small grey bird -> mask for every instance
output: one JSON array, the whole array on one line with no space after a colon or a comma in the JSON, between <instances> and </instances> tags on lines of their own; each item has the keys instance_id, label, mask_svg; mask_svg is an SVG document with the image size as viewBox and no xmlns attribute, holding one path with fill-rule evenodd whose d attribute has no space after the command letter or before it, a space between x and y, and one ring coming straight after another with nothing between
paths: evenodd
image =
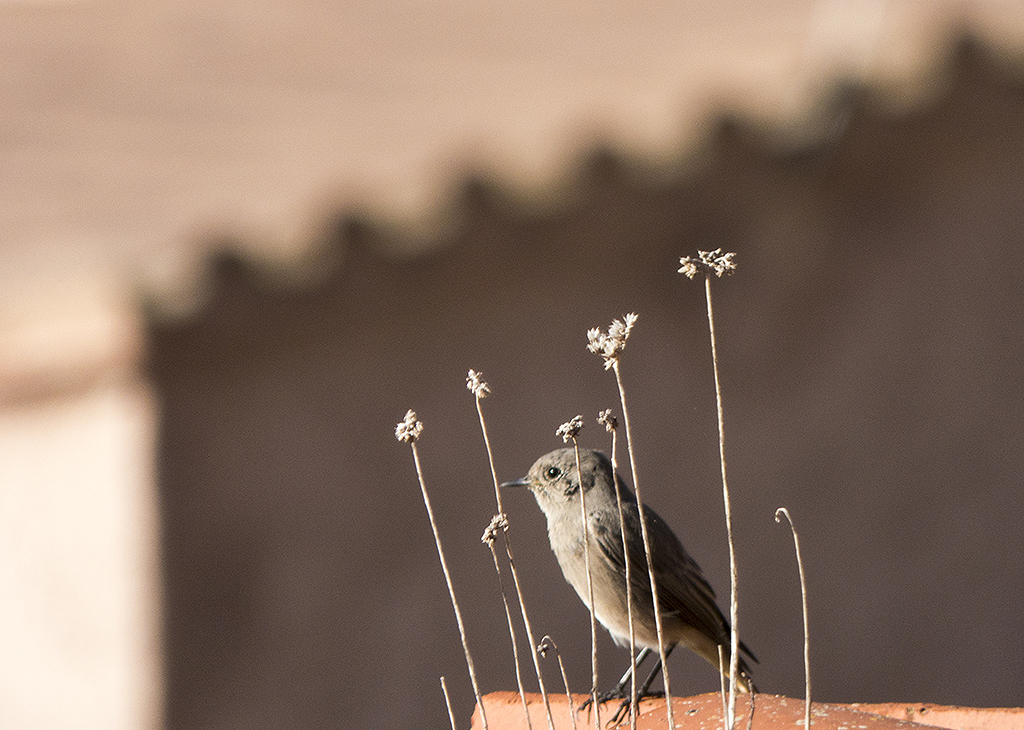
<instances>
[{"instance_id":1,"label":"small grey bird","mask_svg":"<svg viewBox=\"0 0 1024 730\"><path fill-rule=\"evenodd\" d=\"M602 452L580 449L581 476L577 469L574 448L564 448L544 455L534 463L526 477L502 485L528 487L547 518L549 542L566 579L589 608L580 501L580 484L585 491L595 616L620 646L629 646L623 543L611 463ZM719 669L718 645L722 645L726 671L730 655L730 625L716 603L714 591L672 530L651 508L644 507L667 652L681 643ZM652 593L635 495L619 477L632 584L635 643L642 648L637 664L658 648ZM746 658L757 660L742 642L737 685L743 691L754 691ZM602 695L602 700L627 697L628 671L614 691ZM644 695L660 668L660 660L638 693Z\"/></svg>"}]
</instances>

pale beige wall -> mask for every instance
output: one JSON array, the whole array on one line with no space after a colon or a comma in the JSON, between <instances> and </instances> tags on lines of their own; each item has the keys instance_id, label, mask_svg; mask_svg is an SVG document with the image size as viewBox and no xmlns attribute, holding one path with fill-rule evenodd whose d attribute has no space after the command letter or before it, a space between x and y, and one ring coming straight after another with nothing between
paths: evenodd
<instances>
[{"instance_id":1,"label":"pale beige wall","mask_svg":"<svg viewBox=\"0 0 1024 730\"><path fill-rule=\"evenodd\" d=\"M161 711L157 534L153 464L155 413L153 394L136 370L141 350L136 316L122 305L93 296L85 300L43 301L19 319L9 315L0 325L0 627L0 726L7 728L74 728L104 730L140 730L159 727Z\"/></svg>"}]
</instances>

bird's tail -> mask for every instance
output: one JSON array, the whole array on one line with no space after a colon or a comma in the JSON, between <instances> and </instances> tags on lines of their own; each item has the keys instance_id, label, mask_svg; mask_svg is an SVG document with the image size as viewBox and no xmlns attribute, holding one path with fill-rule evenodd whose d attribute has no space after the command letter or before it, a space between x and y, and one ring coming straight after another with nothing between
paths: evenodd
<instances>
[{"instance_id":1,"label":"bird's tail","mask_svg":"<svg viewBox=\"0 0 1024 730\"><path fill-rule=\"evenodd\" d=\"M757 660L745 645L741 643L740 647L741 655L738 662L737 671L737 687L741 692L750 693L755 693L758 691L751 677L751 671L744 655L748 655L751 660L757 663ZM711 662L717 667L722 666L722 674L728 683L730 666L729 663L729 646L723 646L722 660L723 664L719 665L718 656Z\"/></svg>"}]
</instances>

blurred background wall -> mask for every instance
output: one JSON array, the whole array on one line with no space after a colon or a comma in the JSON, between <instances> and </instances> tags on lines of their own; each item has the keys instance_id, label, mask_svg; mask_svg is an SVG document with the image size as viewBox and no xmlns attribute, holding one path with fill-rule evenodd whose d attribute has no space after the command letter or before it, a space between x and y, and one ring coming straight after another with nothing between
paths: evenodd
<instances>
[{"instance_id":1,"label":"blurred background wall","mask_svg":"<svg viewBox=\"0 0 1024 730\"><path fill-rule=\"evenodd\" d=\"M716 286L745 639L762 660L756 678L765 692L802 693L799 593L788 535L771 517L784 504L798 521L808 568L817 699L1019 706L1022 669L1020 445L1024 106L1020 51L1024 14L1009 3L808 3L577 7L557 1L503 9L451 3L246 4L19 2L0 5L5 113L0 119L0 513L1 721L10 726L203 728L445 725L437 677L447 675L461 723L473 707L461 651L408 450L394 441L393 426L410 407L424 419L423 461L484 691L515 687L496 580L479 537L495 505L465 370L482 370L496 392L485 402L501 480L521 476L538 455L559 445L553 429L578 412L586 417L585 446L608 447L593 415L617 404L613 380L585 348L585 331L635 310L641 318L623 363L646 498L676 528L724 599L728 583L702 288L676 274L678 256L721 246L739 253L740 273ZM548 551L542 517L528 494L508 494L505 501L534 628L559 642L574 690L589 684L587 617ZM673 690L692 694L718 686L707 666L673 656ZM627 661L602 633L601 674L610 685Z\"/></svg>"}]
</instances>

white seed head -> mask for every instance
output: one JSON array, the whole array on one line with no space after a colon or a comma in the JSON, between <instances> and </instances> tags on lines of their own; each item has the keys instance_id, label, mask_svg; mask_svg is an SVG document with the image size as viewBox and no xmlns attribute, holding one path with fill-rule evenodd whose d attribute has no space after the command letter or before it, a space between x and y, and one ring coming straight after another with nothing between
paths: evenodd
<instances>
[{"instance_id":1,"label":"white seed head","mask_svg":"<svg viewBox=\"0 0 1024 730\"><path fill-rule=\"evenodd\" d=\"M616 319L610 325L607 333L603 333L598 327L587 331L588 342L588 349L592 352L600 355L604 358L606 370L612 367L625 347L628 337L639 316L634 313L630 313L625 316L623 321Z\"/></svg>"},{"instance_id":2,"label":"white seed head","mask_svg":"<svg viewBox=\"0 0 1024 730\"><path fill-rule=\"evenodd\" d=\"M482 377L482 373L469 369L467 379L467 389L471 391L477 398L485 398L491 391L487 382L483 381Z\"/></svg>"},{"instance_id":3,"label":"white seed head","mask_svg":"<svg viewBox=\"0 0 1024 730\"><path fill-rule=\"evenodd\" d=\"M582 416L577 415L569 421L562 424L556 431L556 435L562 437L563 441L567 444L570 440L574 440L581 430L583 426L583 421Z\"/></svg>"},{"instance_id":4,"label":"white seed head","mask_svg":"<svg viewBox=\"0 0 1024 730\"><path fill-rule=\"evenodd\" d=\"M416 413L412 410L408 410L402 422L398 423L395 430L396 439L404 443L412 443L417 441L423 429L423 423L417 419Z\"/></svg>"},{"instance_id":5,"label":"white seed head","mask_svg":"<svg viewBox=\"0 0 1024 730\"><path fill-rule=\"evenodd\" d=\"M488 526L482 534L481 541L489 545L497 538L498 531L506 531L508 527L508 523L506 514L502 513L494 516Z\"/></svg>"},{"instance_id":6,"label":"white seed head","mask_svg":"<svg viewBox=\"0 0 1024 730\"><path fill-rule=\"evenodd\" d=\"M680 259L681 268L677 271L692 279L700 271L704 271L706 275L714 274L718 277L735 272L736 268L735 258L736 254L732 252L722 253L722 248L711 251L698 251L698 257L684 257Z\"/></svg>"}]
</instances>

